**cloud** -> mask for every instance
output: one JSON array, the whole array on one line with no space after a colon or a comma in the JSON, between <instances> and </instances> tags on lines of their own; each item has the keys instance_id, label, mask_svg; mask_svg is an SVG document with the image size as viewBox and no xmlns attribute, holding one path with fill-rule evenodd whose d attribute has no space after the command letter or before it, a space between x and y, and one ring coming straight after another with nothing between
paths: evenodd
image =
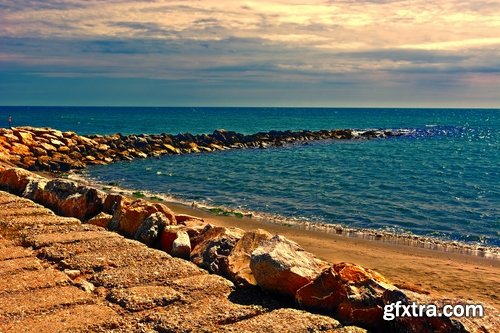
<instances>
[{"instance_id":1,"label":"cloud","mask_svg":"<svg viewBox=\"0 0 500 333\"><path fill-rule=\"evenodd\" d=\"M384 96L397 95L402 82L424 91L433 82L449 82L448 86L463 87L477 83L500 84L500 79L491 78L493 73L498 73L500 53L500 4L496 1L443 0L437 4L426 1L378 0L309 1L285 0L239 2L222 0L129 1L125 0L92 1L80 0L18 0L1 2L0 7L0 73L10 70L27 77L66 78L125 78L175 82L195 80L221 86L281 86L290 84L298 89L333 87L338 91L342 83L356 94L357 90L385 87Z\"/></svg>"}]
</instances>

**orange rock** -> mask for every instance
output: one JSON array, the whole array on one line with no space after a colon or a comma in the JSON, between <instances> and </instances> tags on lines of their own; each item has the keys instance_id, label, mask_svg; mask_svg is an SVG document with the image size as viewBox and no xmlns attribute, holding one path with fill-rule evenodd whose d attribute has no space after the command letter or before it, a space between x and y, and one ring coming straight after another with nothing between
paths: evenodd
<instances>
[{"instance_id":1,"label":"orange rock","mask_svg":"<svg viewBox=\"0 0 500 333\"><path fill-rule=\"evenodd\" d=\"M119 205L121 201L125 199L125 197L121 195L112 193L106 196L104 204L103 211L109 214L113 215L115 211L115 210ZM132 200L128 200L130 204Z\"/></svg>"},{"instance_id":2,"label":"orange rock","mask_svg":"<svg viewBox=\"0 0 500 333\"><path fill-rule=\"evenodd\" d=\"M20 195L25 191L27 186L32 180L37 179L43 178L31 172L18 168L9 168L0 173L0 185L8 190L13 193Z\"/></svg>"},{"instance_id":3,"label":"orange rock","mask_svg":"<svg viewBox=\"0 0 500 333\"><path fill-rule=\"evenodd\" d=\"M12 145L10 149L11 154L14 154L22 156L31 156L32 154L28 146L25 145L20 143L12 143Z\"/></svg>"},{"instance_id":4,"label":"orange rock","mask_svg":"<svg viewBox=\"0 0 500 333\"><path fill-rule=\"evenodd\" d=\"M147 217L154 213L159 212L163 213L169 221L171 225L175 225L176 221L174 213L169 208L162 204L158 203L150 203L144 200L136 200L131 202L127 200L121 200L113 215L113 219L110 224L111 229L123 232L129 236L133 236L139 227Z\"/></svg>"},{"instance_id":5,"label":"orange rock","mask_svg":"<svg viewBox=\"0 0 500 333\"><path fill-rule=\"evenodd\" d=\"M190 259L191 248L191 244L189 236L186 230L187 228L184 226L176 225L178 226L169 226L165 227L160 236L160 248L166 252L174 256L179 257L186 259Z\"/></svg>"},{"instance_id":6,"label":"orange rock","mask_svg":"<svg viewBox=\"0 0 500 333\"><path fill-rule=\"evenodd\" d=\"M236 244L229 256L227 257L228 267L228 277L238 286L244 286L257 285L257 283L250 268L250 260L252 252L258 247L271 239L273 237L269 232L259 229L254 231L246 232L240 240Z\"/></svg>"},{"instance_id":7,"label":"orange rock","mask_svg":"<svg viewBox=\"0 0 500 333\"><path fill-rule=\"evenodd\" d=\"M183 223L184 221L191 220L198 220L203 222L203 219L198 217L193 216L185 214L178 214L175 216L178 223Z\"/></svg>"},{"instance_id":8,"label":"orange rock","mask_svg":"<svg viewBox=\"0 0 500 333\"><path fill-rule=\"evenodd\" d=\"M378 330L385 327L386 323L383 319L384 294L397 291L397 288L389 283L386 279L379 274L373 271L354 264L343 263L333 265L324 271L313 281L299 289L296 294L296 302L303 307L328 313L346 325L351 324L374 330Z\"/></svg>"},{"instance_id":9,"label":"orange rock","mask_svg":"<svg viewBox=\"0 0 500 333\"><path fill-rule=\"evenodd\" d=\"M103 192L91 187L80 185L73 181L62 179L56 179L48 181L45 178L41 180L30 182L29 187L26 192L26 197L35 201L53 210L59 214L64 216L77 218L83 220L89 219L102 211L105 195Z\"/></svg>"},{"instance_id":10,"label":"orange rock","mask_svg":"<svg viewBox=\"0 0 500 333\"><path fill-rule=\"evenodd\" d=\"M238 240L244 235L244 231L240 229L236 228L214 227L207 225L200 235L192 239L191 241L193 248L191 255L192 262L201 267L208 269L210 272L225 276L228 276L227 265L227 256L230 254Z\"/></svg>"},{"instance_id":11,"label":"orange rock","mask_svg":"<svg viewBox=\"0 0 500 333\"><path fill-rule=\"evenodd\" d=\"M258 247L251 255L250 267L253 275L258 285L263 289L290 297L294 297L297 290L314 280L322 271L326 267L326 263L318 259L311 254L303 249L296 243L289 240L282 236L277 235L263 245Z\"/></svg>"},{"instance_id":12,"label":"orange rock","mask_svg":"<svg viewBox=\"0 0 500 333\"><path fill-rule=\"evenodd\" d=\"M30 146L34 144L34 140L32 134L29 132L18 130L14 130L13 134L17 136L19 138L20 142L27 146Z\"/></svg>"},{"instance_id":13,"label":"orange rock","mask_svg":"<svg viewBox=\"0 0 500 333\"><path fill-rule=\"evenodd\" d=\"M105 228L107 228L109 223L112 219L112 215L102 212L87 221L87 223Z\"/></svg>"}]
</instances>

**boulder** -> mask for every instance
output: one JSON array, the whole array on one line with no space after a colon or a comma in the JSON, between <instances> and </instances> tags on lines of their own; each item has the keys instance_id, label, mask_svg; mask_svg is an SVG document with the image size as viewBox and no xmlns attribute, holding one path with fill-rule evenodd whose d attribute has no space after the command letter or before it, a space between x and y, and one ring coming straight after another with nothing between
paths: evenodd
<instances>
[{"instance_id":1,"label":"boulder","mask_svg":"<svg viewBox=\"0 0 500 333\"><path fill-rule=\"evenodd\" d=\"M165 227L169 225L169 221L167 217L161 212L156 212L145 218L141 225L140 225L135 233L134 238L135 239L149 246L155 246L158 241L160 235Z\"/></svg>"},{"instance_id":2,"label":"boulder","mask_svg":"<svg viewBox=\"0 0 500 333\"><path fill-rule=\"evenodd\" d=\"M32 180L41 178L43 178L33 173L19 168L8 168L0 173L0 187L6 190L15 194L20 195L25 191L27 186Z\"/></svg>"},{"instance_id":3,"label":"boulder","mask_svg":"<svg viewBox=\"0 0 500 333\"><path fill-rule=\"evenodd\" d=\"M228 276L227 265L227 257L231 252L238 241L244 234L243 230L236 228L214 227L207 225L201 233L196 237L192 239L192 243L193 249L191 253L191 261L197 265L206 269L213 273L224 276Z\"/></svg>"},{"instance_id":4,"label":"boulder","mask_svg":"<svg viewBox=\"0 0 500 333\"><path fill-rule=\"evenodd\" d=\"M205 221L201 218L185 214L179 214L175 215L175 216L178 223L183 223L184 221L191 220L197 220L202 222Z\"/></svg>"},{"instance_id":5,"label":"boulder","mask_svg":"<svg viewBox=\"0 0 500 333\"><path fill-rule=\"evenodd\" d=\"M74 217L82 220L86 220L96 215L102 211L105 193L94 188L81 185L73 181L62 179L56 179L48 181L45 179L39 179L30 183L27 187L24 196L53 210L60 215L70 217Z\"/></svg>"},{"instance_id":6,"label":"boulder","mask_svg":"<svg viewBox=\"0 0 500 333\"><path fill-rule=\"evenodd\" d=\"M177 233L177 237L175 239L172 244L172 249L170 253L173 256L185 259L189 259L190 258L191 250L191 245L189 236L187 232L182 230Z\"/></svg>"},{"instance_id":7,"label":"boulder","mask_svg":"<svg viewBox=\"0 0 500 333\"><path fill-rule=\"evenodd\" d=\"M243 236L237 243L227 258L228 266L228 276L236 285L241 287L248 286L255 286L257 283L250 268L250 261L252 252L257 248L270 240L272 236L269 232L259 229L254 231L246 232Z\"/></svg>"},{"instance_id":8,"label":"boulder","mask_svg":"<svg viewBox=\"0 0 500 333\"><path fill-rule=\"evenodd\" d=\"M115 211L115 209L119 206L121 199L122 201L125 197L119 194L114 194L112 193L107 195L104 202L103 209L104 212L113 215Z\"/></svg>"},{"instance_id":9,"label":"boulder","mask_svg":"<svg viewBox=\"0 0 500 333\"><path fill-rule=\"evenodd\" d=\"M108 214L104 212L102 212L87 221L87 223L105 228L108 228L108 225L112 219L112 215Z\"/></svg>"},{"instance_id":10,"label":"boulder","mask_svg":"<svg viewBox=\"0 0 500 333\"><path fill-rule=\"evenodd\" d=\"M325 270L315 279L298 290L296 294L296 302L303 307L328 313L346 325L352 324L376 331L383 330L387 323L383 319L384 297L394 293L402 293L381 275L373 271L354 264L342 263L336 264Z\"/></svg>"},{"instance_id":11,"label":"boulder","mask_svg":"<svg viewBox=\"0 0 500 333\"><path fill-rule=\"evenodd\" d=\"M311 254L303 249L296 243L291 241L280 235L276 235L263 245L259 246L251 255L250 264L251 271L258 285L263 289L293 298L297 290L314 280L322 271L326 267L326 263L318 259Z\"/></svg>"},{"instance_id":12,"label":"boulder","mask_svg":"<svg viewBox=\"0 0 500 333\"><path fill-rule=\"evenodd\" d=\"M114 212L112 220L110 224L110 229L122 232L126 235L133 237L144 220L152 214L158 212L162 212L169 222L168 225L175 225L176 221L174 213L169 208L162 204L158 203L151 203L141 199L133 201L121 199Z\"/></svg>"}]
</instances>

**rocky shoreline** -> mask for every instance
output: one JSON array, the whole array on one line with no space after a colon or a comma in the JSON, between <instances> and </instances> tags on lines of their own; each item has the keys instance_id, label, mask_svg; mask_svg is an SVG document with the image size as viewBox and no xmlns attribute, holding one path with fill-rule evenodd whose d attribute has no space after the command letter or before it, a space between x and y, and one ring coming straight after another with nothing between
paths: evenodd
<instances>
[{"instance_id":1,"label":"rocky shoreline","mask_svg":"<svg viewBox=\"0 0 500 333\"><path fill-rule=\"evenodd\" d=\"M112 163L105 161L112 147L98 141L103 137L88 138L46 129L24 129L3 130L0 141L5 162L0 164L0 189L33 201L50 209L58 215L79 219L82 223L115 232L176 257L184 259L211 273L225 278L234 290L247 290L250 295L260 290L308 311L323 313L339 321L342 326L356 326L374 332L494 332L500 325L493 312L486 322L483 318L476 321L460 319L422 317L418 318L403 317L389 321L383 320L383 308L387 304L399 301L405 304L412 302L441 304L446 303L461 304L461 300L450 300L434 299L427 294L399 288L375 271L350 263L329 263L316 257L285 237L271 234L264 230L245 231L240 229L214 226L195 216L176 214L163 203L132 198L116 193L106 193L94 187L66 179L45 177L27 170L34 169L62 171L72 166L63 156L70 158L78 146L92 147L94 153L103 155L97 159L85 157L85 163L75 158L82 168L85 164ZM4 237L15 234L15 230L30 233L29 228L9 222L3 222L1 231ZM47 155L47 145L55 146L60 141L57 151ZM107 299L122 305L112 291ZM46 155L35 156L36 149L44 149ZM344 332L360 332L359 328L350 327ZM64 266L69 265L70 258L60 263ZM32 243L35 249L44 246L37 243ZM104 279L113 279L112 273ZM195 152L192 147L186 152ZM12 166L22 165L24 169ZM168 312L168 303L164 307ZM53 255L49 252L43 255Z\"/></svg>"},{"instance_id":2,"label":"rocky shoreline","mask_svg":"<svg viewBox=\"0 0 500 333\"><path fill-rule=\"evenodd\" d=\"M308 221L301 219L293 219L284 217L279 215L250 211L234 211L228 207L210 206L196 202L194 202L195 208L212 212L212 211L231 212L240 216L269 222L275 224L295 227L302 230L314 230L354 238L358 238L391 243L401 245L421 248L452 253L456 253L499 260L500 258L500 248L485 245L465 243L458 241L447 240L410 234L405 234L390 232L389 231L347 227L339 224L334 224L315 221ZM188 207L192 207L193 203L170 196L157 193L150 193L137 189L133 190L101 183L93 179L88 178L84 171L69 172L67 178L99 189L105 192L110 191L122 193L133 198L134 193L140 193L147 198L160 199L167 204L179 204Z\"/></svg>"},{"instance_id":3,"label":"rocky shoreline","mask_svg":"<svg viewBox=\"0 0 500 333\"><path fill-rule=\"evenodd\" d=\"M230 131L216 130L211 134L194 135L189 133L173 135L163 133L159 135L125 135L118 134L101 136L101 135L84 136L71 132L64 132L47 128L20 127L9 129L0 129L0 159L8 160L17 166L33 171L67 172L72 169L81 169L88 165L101 165L123 160L132 160L136 158L156 157L164 155L175 154L205 153L223 150L278 147L293 144L303 144L311 141L328 140L352 140L385 138L404 135L408 133L402 130L376 130L358 131L349 129L335 130L305 131L270 131L247 135Z\"/></svg>"}]
</instances>

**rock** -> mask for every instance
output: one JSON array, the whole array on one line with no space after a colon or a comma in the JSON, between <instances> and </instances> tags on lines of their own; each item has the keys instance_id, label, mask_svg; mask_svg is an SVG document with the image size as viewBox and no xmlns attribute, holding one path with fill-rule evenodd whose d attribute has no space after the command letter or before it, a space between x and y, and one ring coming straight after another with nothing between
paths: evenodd
<instances>
[{"instance_id":1,"label":"rock","mask_svg":"<svg viewBox=\"0 0 500 333\"><path fill-rule=\"evenodd\" d=\"M250 268L250 260L252 252L258 247L261 246L272 238L272 236L269 232L259 229L254 231L246 232L243 236L237 243L227 258L228 266L228 277L238 286L255 286L257 283Z\"/></svg>"},{"instance_id":2,"label":"rock","mask_svg":"<svg viewBox=\"0 0 500 333\"><path fill-rule=\"evenodd\" d=\"M322 269L326 267L326 263L319 260L310 253L306 252L296 243L289 240L282 236L277 235L263 245L258 247L251 255L250 267L253 275L258 285L263 289L290 297L294 297L297 290L314 280L322 271Z\"/></svg>"},{"instance_id":3,"label":"rock","mask_svg":"<svg viewBox=\"0 0 500 333\"><path fill-rule=\"evenodd\" d=\"M120 200L118 205L114 213L113 218L110 224L110 229L119 231L129 236L134 236L137 230L144 220L152 214L158 212L163 213L169 222L168 225L175 225L176 221L174 213L169 208L162 204L158 203L150 203L144 200L139 199L134 201L124 200Z\"/></svg>"},{"instance_id":4,"label":"rock","mask_svg":"<svg viewBox=\"0 0 500 333\"><path fill-rule=\"evenodd\" d=\"M301 306L310 309L318 310L329 314L336 318L346 325L355 325L374 330L378 330L387 324L383 319L384 295L399 292L396 287L391 284L381 275L373 271L354 264L342 263L336 264L325 270L313 281L299 289L296 294L296 302Z\"/></svg>"},{"instance_id":5,"label":"rock","mask_svg":"<svg viewBox=\"0 0 500 333\"><path fill-rule=\"evenodd\" d=\"M28 146L25 145L20 143L13 143L11 144L10 153L13 154L21 156L30 156L31 154L31 152Z\"/></svg>"},{"instance_id":6,"label":"rock","mask_svg":"<svg viewBox=\"0 0 500 333\"><path fill-rule=\"evenodd\" d=\"M175 216L178 223L183 223L184 221L191 220L196 220L204 222L202 221L205 221L201 218L185 214L179 214L175 215Z\"/></svg>"},{"instance_id":7,"label":"rock","mask_svg":"<svg viewBox=\"0 0 500 333\"><path fill-rule=\"evenodd\" d=\"M190 258L191 250L191 245L189 236L187 232L182 230L177 233L177 236L173 242L172 247L170 254L173 256L185 259L189 259Z\"/></svg>"},{"instance_id":8,"label":"rock","mask_svg":"<svg viewBox=\"0 0 500 333\"><path fill-rule=\"evenodd\" d=\"M94 188L81 185L73 181L62 179L55 179L47 182L44 180L40 180L30 183L29 187L26 191L25 196L53 210L60 215L77 218L81 220L85 220L96 215L102 211L105 193Z\"/></svg>"},{"instance_id":9,"label":"rock","mask_svg":"<svg viewBox=\"0 0 500 333\"><path fill-rule=\"evenodd\" d=\"M191 261L197 265L206 269L213 273L224 276L228 276L227 265L227 257L231 252L238 241L244 234L243 230L236 228L215 227L207 226L200 234L200 235L192 239L192 243L193 249L191 253Z\"/></svg>"},{"instance_id":10,"label":"rock","mask_svg":"<svg viewBox=\"0 0 500 333\"><path fill-rule=\"evenodd\" d=\"M15 135L19 138L20 142L27 146L32 146L34 143L34 141L32 133L25 131L18 130L14 130L13 133Z\"/></svg>"},{"instance_id":11,"label":"rock","mask_svg":"<svg viewBox=\"0 0 500 333\"><path fill-rule=\"evenodd\" d=\"M189 236L192 239L198 236L203 231L206 226L207 228L207 223L203 222L199 220L185 220L180 224L184 225ZM212 227L214 226L209 226Z\"/></svg>"},{"instance_id":12,"label":"rock","mask_svg":"<svg viewBox=\"0 0 500 333\"><path fill-rule=\"evenodd\" d=\"M138 228L133 238L149 246L154 246L158 241L160 235L165 227L171 223L164 214L160 212L155 212L146 218Z\"/></svg>"},{"instance_id":13,"label":"rock","mask_svg":"<svg viewBox=\"0 0 500 333\"><path fill-rule=\"evenodd\" d=\"M90 224L105 228L108 228L108 225L112 219L112 215L108 214L104 212L102 212L87 221L88 224Z\"/></svg>"},{"instance_id":14,"label":"rock","mask_svg":"<svg viewBox=\"0 0 500 333\"><path fill-rule=\"evenodd\" d=\"M470 330L466 329L458 319L452 319L444 317L409 317L404 316L400 317L396 317L392 320L388 321L384 321L383 326L378 328L378 331L383 332L387 331L401 333L465 333L476 330L472 329ZM399 301L404 305L410 305L411 303L409 297L401 291L397 290L386 290L382 296L384 304L393 304ZM416 303L423 304L435 304L442 312L442 301L423 296L425 299L418 298ZM447 304L453 303L453 300L447 300L443 302ZM483 325L478 331L487 331ZM463 304L461 299L459 303Z\"/></svg>"},{"instance_id":15,"label":"rock","mask_svg":"<svg viewBox=\"0 0 500 333\"><path fill-rule=\"evenodd\" d=\"M113 215L115 210L118 206L121 200L123 200L125 197L121 195L117 194L108 194L105 199L103 207L103 211L106 213L111 214Z\"/></svg>"},{"instance_id":16,"label":"rock","mask_svg":"<svg viewBox=\"0 0 500 333\"><path fill-rule=\"evenodd\" d=\"M26 188L31 181L35 179L40 179L43 178L31 172L18 168L10 168L5 170L0 173L0 186L5 189L15 194L20 195L26 190Z\"/></svg>"}]
</instances>

